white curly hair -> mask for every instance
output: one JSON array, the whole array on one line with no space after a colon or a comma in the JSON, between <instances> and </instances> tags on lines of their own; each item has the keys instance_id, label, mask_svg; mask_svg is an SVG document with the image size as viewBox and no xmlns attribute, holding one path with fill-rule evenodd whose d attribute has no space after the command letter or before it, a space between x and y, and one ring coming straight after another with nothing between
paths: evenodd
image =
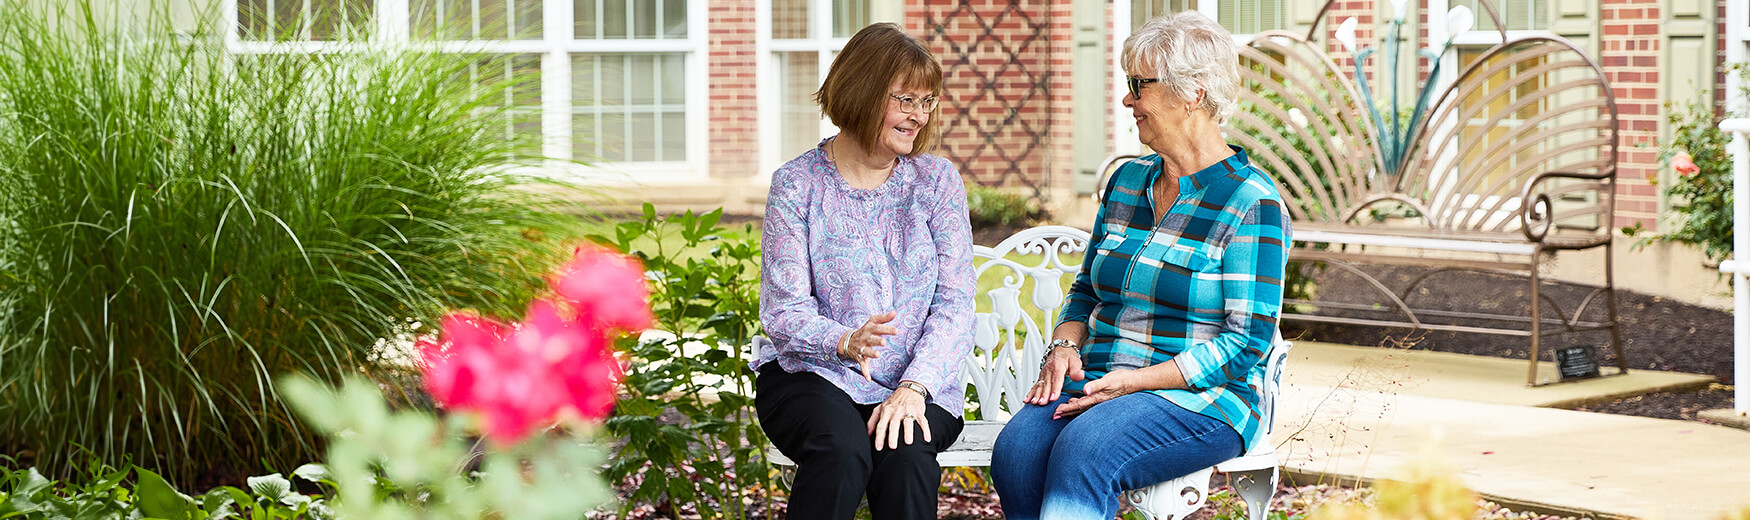
<instances>
[{"instance_id":1,"label":"white curly hair","mask_svg":"<svg viewBox=\"0 0 1750 520\"><path fill-rule=\"evenodd\" d=\"M1224 124L1233 110L1239 89L1238 48L1229 32L1213 20L1195 10L1161 15L1150 20L1126 39L1121 60L1122 68L1131 75L1140 70L1150 70L1172 94L1186 101L1198 99L1198 90L1205 91L1200 107L1218 124Z\"/></svg>"}]
</instances>

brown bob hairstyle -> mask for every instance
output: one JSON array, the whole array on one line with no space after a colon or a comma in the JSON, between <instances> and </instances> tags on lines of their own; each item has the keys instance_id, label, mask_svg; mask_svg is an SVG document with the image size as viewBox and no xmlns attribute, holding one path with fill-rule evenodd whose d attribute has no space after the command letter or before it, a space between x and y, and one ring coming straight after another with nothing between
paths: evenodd
<instances>
[{"instance_id":1,"label":"brown bob hairstyle","mask_svg":"<svg viewBox=\"0 0 1750 520\"><path fill-rule=\"evenodd\" d=\"M823 84L813 96L823 113L837 127L853 136L863 149L872 149L877 143L890 101L889 90L897 79L903 88L928 90L940 99L943 77L940 63L923 44L896 24L883 22L869 25L855 34L835 58ZM940 102L913 143L912 156L933 150L940 136Z\"/></svg>"}]
</instances>

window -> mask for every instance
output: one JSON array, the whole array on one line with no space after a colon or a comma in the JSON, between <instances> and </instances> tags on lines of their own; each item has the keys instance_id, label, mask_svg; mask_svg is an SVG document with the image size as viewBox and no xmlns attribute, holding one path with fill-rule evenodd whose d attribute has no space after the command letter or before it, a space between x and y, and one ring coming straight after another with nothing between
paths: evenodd
<instances>
[{"instance_id":1,"label":"window","mask_svg":"<svg viewBox=\"0 0 1750 520\"><path fill-rule=\"evenodd\" d=\"M230 4L238 33L234 50L239 53L322 52L346 38L337 31L348 26L369 28L371 38L402 42L438 51L481 52L508 58L480 63L470 68L466 81L482 84L508 81L516 85L503 101L512 116L505 123L506 136L540 135L546 155L560 159L577 159L597 164L598 169L632 174L640 181L699 177L705 173L700 144L705 139L704 82L704 2L683 0L234 0Z\"/></svg>"},{"instance_id":2,"label":"window","mask_svg":"<svg viewBox=\"0 0 1750 520\"><path fill-rule=\"evenodd\" d=\"M1544 31L1549 29L1548 0L1498 0L1490 2L1498 9L1506 31ZM1474 31L1497 31L1496 24L1478 0L1448 0L1448 7L1467 6L1474 12L1476 25Z\"/></svg>"},{"instance_id":3,"label":"window","mask_svg":"<svg viewBox=\"0 0 1750 520\"><path fill-rule=\"evenodd\" d=\"M766 49L762 69L768 79L761 93L761 103L776 110L761 110L762 124L775 139L761 139L767 171L817 145L821 139L838 131L824 119L812 97L823 81L833 59L850 37L867 25L881 19L893 19L897 13L877 13L872 1L864 0L769 0L769 26L763 28L762 34Z\"/></svg>"},{"instance_id":4,"label":"window","mask_svg":"<svg viewBox=\"0 0 1750 520\"><path fill-rule=\"evenodd\" d=\"M1198 9L1198 0L1131 0L1131 31L1133 32L1151 19L1160 15Z\"/></svg>"},{"instance_id":5,"label":"window","mask_svg":"<svg viewBox=\"0 0 1750 520\"><path fill-rule=\"evenodd\" d=\"M1550 83L1548 75L1539 74L1528 78L1524 77L1548 61L1546 57L1530 60L1515 61L1508 73L1489 77L1487 84L1459 102L1465 105L1473 105L1487 101L1487 107L1478 116L1465 120L1459 134L1460 145L1456 147L1462 154L1487 155L1492 147L1482 146L1464 146L1464 142L1485 143L1501 146L1508 142L1506 136L1543 111L1547 102L1541 99L1527 103L1511 112L1506 111L1523 100L1535 99L1539 90ZM1518 151L1490 171L1486 177L1492 183L1502 175L1518 167L1522 161L1532 160L1543 152L1541 148L1554 143L1539 143L1539 147L1533 147ZM1470 66L1480 58L1484 49L1467 47L1457 50L1460 69ZM1513 57L1497 55L1490 64L1503 64ZM1489 118L1497 119L1490 125ZM1510 90L1501 91L1510 85Z\"/></svg>"},{"instance_id":6,"label":"window","mask_svg":"<svg viewBox=\"0 0 1750 520\"><path fill-rule=\"evenodd\" d=\"M1238 0L1240 1L1221 2L1217 10L1217 21L1235 35L1250 34L1285 28L1287 24L1286 2L1292 0Z\"/></svg>"},{"instance_id":7,"label":"window","mask_svg":"<svg viewBox=\"0 0 1750 520\"><path fill-rule=\"evenodd\" d=\"M344 27L355 27L369 18L374 0L238 0L238 25L241 39L251 41L329 41L345 38L345 34L338 34Z\"/></svg>"}]
</instances>

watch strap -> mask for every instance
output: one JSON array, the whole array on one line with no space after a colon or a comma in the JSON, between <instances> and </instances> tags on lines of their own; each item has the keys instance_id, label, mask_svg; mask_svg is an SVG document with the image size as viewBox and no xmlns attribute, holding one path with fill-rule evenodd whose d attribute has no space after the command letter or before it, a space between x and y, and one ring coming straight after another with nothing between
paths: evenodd
<instances>
[{"instance_id":1,"label":"watch strap","mask_svg":"<svg viewBox=\"0 0 1750 520\"><path fill-rule=\"evenodd\" d=\"M927 400L932 396L926 386L917 382L906 380L907 381L902 381L897 385L900 387L908 388L918 393Z\"/></svg>"}]
</instances>

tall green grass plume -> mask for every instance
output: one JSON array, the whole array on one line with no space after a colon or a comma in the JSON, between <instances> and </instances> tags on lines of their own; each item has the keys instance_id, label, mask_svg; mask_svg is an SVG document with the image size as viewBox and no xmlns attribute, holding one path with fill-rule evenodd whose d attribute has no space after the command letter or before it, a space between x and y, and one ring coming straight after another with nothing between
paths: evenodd
<instances>
[{"instance_id":1,"label":"tall green grass plume","mask_svg":"<svg viewBox=\"0 0 1750 520\"><path fill-rule=\"evenodd\" d=\"M32 454L45 472L65 474L77 445L114 464L127 459L183 482L205 469L284 471L315 457L315 435L281 402L275 380L292 372L332 384L358 374L386 383L402 379L392 346L420 333L445 309L475 309L486 315L517 317L580 229L558 200L576 193L564 184L518 173L543 165L535 137L506 137L505 92L538 83L538 79L482 80L482 70L503 70L502 57L424 52L370 43L368 33L340 31L364 43L325 55L228 52L217 24L178 31L166 6L124 16L104 16L108 3L82 0L0 16L0 451Z\"/></svg>"}]
</instances>

